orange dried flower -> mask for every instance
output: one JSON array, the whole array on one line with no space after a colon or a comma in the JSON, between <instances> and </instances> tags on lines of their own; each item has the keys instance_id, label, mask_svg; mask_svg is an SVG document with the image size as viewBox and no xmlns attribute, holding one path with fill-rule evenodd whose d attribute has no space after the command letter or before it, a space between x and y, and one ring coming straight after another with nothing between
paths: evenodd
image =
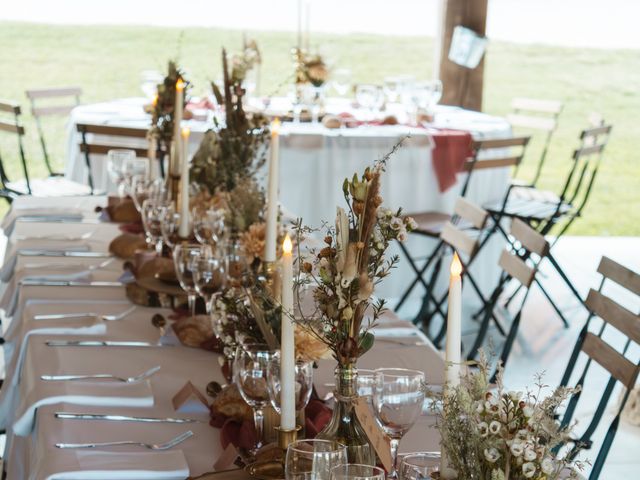
<instances>
[{"instance_id":1,"label":"orange dried flower","mask_svg":"<svg viewBox=\"0 0 640 480\"><path fill-rule=\"evenodd\" d=\"M329 245L331 245L333 240L331 236L325 236L324 238L324 242Z\"/></svg>"}]
</instances>

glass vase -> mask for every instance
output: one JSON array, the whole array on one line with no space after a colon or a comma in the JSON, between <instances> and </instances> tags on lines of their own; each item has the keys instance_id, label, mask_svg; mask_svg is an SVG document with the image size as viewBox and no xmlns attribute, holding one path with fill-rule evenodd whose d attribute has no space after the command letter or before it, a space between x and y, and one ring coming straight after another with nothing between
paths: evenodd
<instances>
[{"instance_id":1,"label":"glass vase","mask_svg":"<svg viewBox=\"0 0 640 480\"><path fill-rule=\"evenodd\" d=\"M363 464L372 466L376 465L376 455L373 447L370 443L367 436L356 415L355 408L355 402L358 393L357 380L357 368L353 365L338 365L335 370L335 403L331 420L317 436L318 439L335 440L347 446L348 463Z\"/></svg>"}]
</instances>

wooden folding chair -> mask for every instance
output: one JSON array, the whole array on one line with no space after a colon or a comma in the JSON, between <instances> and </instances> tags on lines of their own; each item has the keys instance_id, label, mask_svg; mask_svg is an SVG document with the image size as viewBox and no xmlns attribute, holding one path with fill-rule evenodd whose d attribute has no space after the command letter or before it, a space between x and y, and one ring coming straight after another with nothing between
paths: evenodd
<instances>
[{"instance_id":1,"label":"wooden folding chair","mask_svg":"<svg viewBox=\"0 0 640 480\"><path fill-rule=\"evenodd\" d=\"M516 166L514 173L514 182L518 185L536 186L541 175L551 141L557 127L558 122L558 118L563 108L562 102L551 100L543 100L527 98L514 98L511 103L512 112L506 116L511 126L519 130L522 129L533 135L539 132L541 136L544 136L541 147L541 152L536 164L533 177L530 181L515 180L519 172L519 169L523 162ZM515 188L513 193L517 196L519 189Z\"/></svg>"},{"instance_id":2,"label":"wooden folding chair","mask_svg":"<svg viewBox=\"0 0 640 480\"><path fill-rule=\"evenodd\" d=\"M0 180L2 184L0 191L0 195L9 201L21 194L30 194L36 196L89 195L89 189L85 186L68 180L62 177L50 177L46 179L30 179L23 142L25 130L20 120L21 109L18 104L11 102L0 102L0 113L10 114L4 119L0 119L0 130L15 135L17 140L19 156L24 176L24 180L10 181L7 175L6 168L0 159Z\"/></svg>"},{"instance_id":3,"label":"wooden folding chair","mask_svg":"<svg viewBox=\"0 0 640 480\"><path fill-rule=\"evenodd\" d=\"M502 202L490 204L483 206L491 213L497 228L501 230L500 223L504 218L516 218L521 219L545 236L557 225L560 229L555 232L555 238L551 244L551 249L577 218L581 216L592 191L611 130L611 124L584 129L580 135L580 147L575 150L572 156L572 163L564 183L563 189L559 195L527 187L533 194L529 198L511 196L513 185L509 189ZM582 303L582 297L550 251L547 258L577 300ZM540 282L536 280L543 293L564 323L569 325L563 313Z\"/></svg>"},{"instance_id":4,"label":"wooden folding chair","mask_svg":"<svg viewBox=\"0 0 640 480\"><path fill-rule=\"evenodd\" d=\"M466 175L461 192L462 197L466 197L473 171L495 168L507 168L517 166L522 159L530 137L510 137L510 138L474 141L472 147L474 154L464 162L463 171ZM396 305L395 310L399 310L419 282L425 290L425 299L429 296L433 285L424 281L424 275L438 256L442 243L441 241L425 259L423 265L419 267L417 262L421 260L410 252L404 243L399 244L401 250L408 261L416 276L412 282L407 288ZM434 211L426 211L408 214L416 221L418 226L410 234L434 239L438 239L446 223L450 221L457 224L459 220L456 216Z\"/></svg>"},{"instance_id":5,"label":"wooden folding chair","mask_svg":"<svg viewBox=\"0 0 640 480\"><path fill-rule=\"evenodd\" d=\"M143 158L149 158L148 146L144 147L133 147L127 146L127 140L136 139L139 141L147 139L147 130L141 128L123 127L103 125L85 124L77 124L77 130L80 134L80 151L84 154L85 163L88 173L88 184L93 193L95 186L91 162L91 155L99 155L103 156L107 154L109 150L123 148L135 151L136 157ZM95 137L96 135L101 136L108 136L109 140L101 140Z\"/></svg>"},{"instance_id":6,"label":"wooden folding chair","mask_svg":"<svg viewBox=\"0 0 640 480\"><path fill-rule=\"evenodd\" d=\"M32 89L25 91L31 105L31 112L35 120L43 155L44 160L50 176L61 176L63 173L55 172L51 164L49 153L47 148L43 126L41 121L43 117L59 116L63 115L67 117L73 109L80 104L80 97L83 90L79 87L64 87L60 88ZM43 105L40 103L53 98L66 100L62 103L57 103L53 105Z\"/></svg>"},{"instance_id":7,"label":"wooden folding chair","mask_svg":"<svg viewBox=\"0 0 640 480\"><path fill-rule=\"evenodd\" d=\"M470 360L475 359L479 349L484 343L491 320L495 320L498 316L496 311L499 299L509 285L515 282L525 290L521 298L518 306L510 321L510 326L500 356L500 362L505 366L516 338L521 320L522 313L536 275L539 264L549 251L549 244L542 235L520 220L516 219L512 223L510 235L511 241L506 249L502 251L498 263L502 270L501 276L497 286L483 307L481 324L473 345L466 356ZM509 312L505 308L501 316L509 316ZM494 375L491 381L496 380Z\"/></svg>"},{"instance_id":8,"label":"wooden folding chair","mask_svg":"<svg viewBox=\"0 0 640 480\"><path fill-rule=\"evenodd\" d=\"M604 390L598 392L599 401L591 420L579 438L572 440L573 446L568 453L569 458L575 456L581 448L591 448L594 442L592 437L599 425L609 405L616 383L620 382L625 390L615 416L608 428L599 451L593 465L589 479L594 480L599 477L618 429L621 414L626 404L630 392L635 386L640 370L640 358L635 363L626 357L632 344L640 345L640 307L636 308L636 314L601 292L606 282L616 283L634 295L635 305L640 305L640 275L604 256L598 267L598 271L603 277L598 290L591 289L585 302L590 314L579 336L560 384L562 386L568 385L575 370L581 353L586 355L586 361L575 385L582 387L569 400L561 422L561 426L567 426L571 423L583 391L589 388L587 377L594 362L606 370L610 375ZM627 338L621 353L602 339L605 329L610 326ZM603 322L600 327L594 334L592 322L597 317Z\"/></svg>"}]
</instances>

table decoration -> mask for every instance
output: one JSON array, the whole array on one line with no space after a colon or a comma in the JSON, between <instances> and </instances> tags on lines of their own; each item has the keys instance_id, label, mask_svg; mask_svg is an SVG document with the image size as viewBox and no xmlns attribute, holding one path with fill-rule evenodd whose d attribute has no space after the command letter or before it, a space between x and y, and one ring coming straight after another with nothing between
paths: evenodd
<instances>
[{"instance_id":1,"label":"table decoration","mask_svg":"<svg viewBox=\"0 0 640 480\"><path fill-rule=\"evenodd\" d=\"M448 387L441 411L432 402L432 407L438 418L437 427L441 434L443 451L446 455L448 470L440 472L440 478L449 478L491 480L520 480L529 479L552 480L560 478L571 478L578 478L578 472L584 468L585 462L560 456L557 451L570 437L572 426L561 429L554 416L565 400L575 393L575 389L564 387L557 388L547 396L543 395L548 386L543 383L542 375L536 375L534 389L527 388L525 393L506 390L503 383L503 369L499 368L496 377L496 385L490 385L491 368L483 353L476 370L461 376L459 385Z\"/></svg>"},{"instance_id":2,"label":"table decoration","mask_svg":"<svg viewBox=\"0 0 640 480\"><path fill-rule=\"evenodd\" d=\"M409 217L402 217L401 209L394 211L381 208L383 200L380 194L380 178L390 157L401 146L400 141L391 151L360 176L355 173L351 180L344 179L343 191L348 207L348 212L338 206L335 225L326 231L324 249L310 251L313 257L309 259L299 250L297 287L313 286L316 312L296 320L299 326L329 348L338 364L335 371L336 376L335 405L332 419L318 437L343 442L347 447L350 462L374 465L375 453L356 415L353 404L357 396L357 360L373 346L374 336L370 331L385 308L385 301L381 299L374 301L372 297L375 285L388 275L398 261L397 255L386 259L385 253L392 240L403 241L415 222ZM306 232L300 222L298 228L299 236ZM366 310L371 310L371 316L365 321Z\"/></svg>"}]
</instances>

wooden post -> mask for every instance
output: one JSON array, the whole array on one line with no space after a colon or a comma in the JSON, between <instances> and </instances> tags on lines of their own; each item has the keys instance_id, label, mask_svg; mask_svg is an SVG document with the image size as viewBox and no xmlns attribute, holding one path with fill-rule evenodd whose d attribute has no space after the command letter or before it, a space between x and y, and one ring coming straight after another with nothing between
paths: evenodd
<instances>
[{"instance_id":1,"label":"wooden post","mask_svg":"<svg viewBox=\"0 0 640 480\"><path fill-rule=\"evenodd\" d=\"M480 111L482 107L484 56L477 67L473 70L457 65L449 60L448 56L454 28L458 25L465 26L483 36L485 35L488 0L442 0L442 25L439 29L441 37L435 41L440 50L436 54L439 59L439 77L443 84L443 95L440 104L460 106L467 109Z\"/></svg>"}]
</instances>

